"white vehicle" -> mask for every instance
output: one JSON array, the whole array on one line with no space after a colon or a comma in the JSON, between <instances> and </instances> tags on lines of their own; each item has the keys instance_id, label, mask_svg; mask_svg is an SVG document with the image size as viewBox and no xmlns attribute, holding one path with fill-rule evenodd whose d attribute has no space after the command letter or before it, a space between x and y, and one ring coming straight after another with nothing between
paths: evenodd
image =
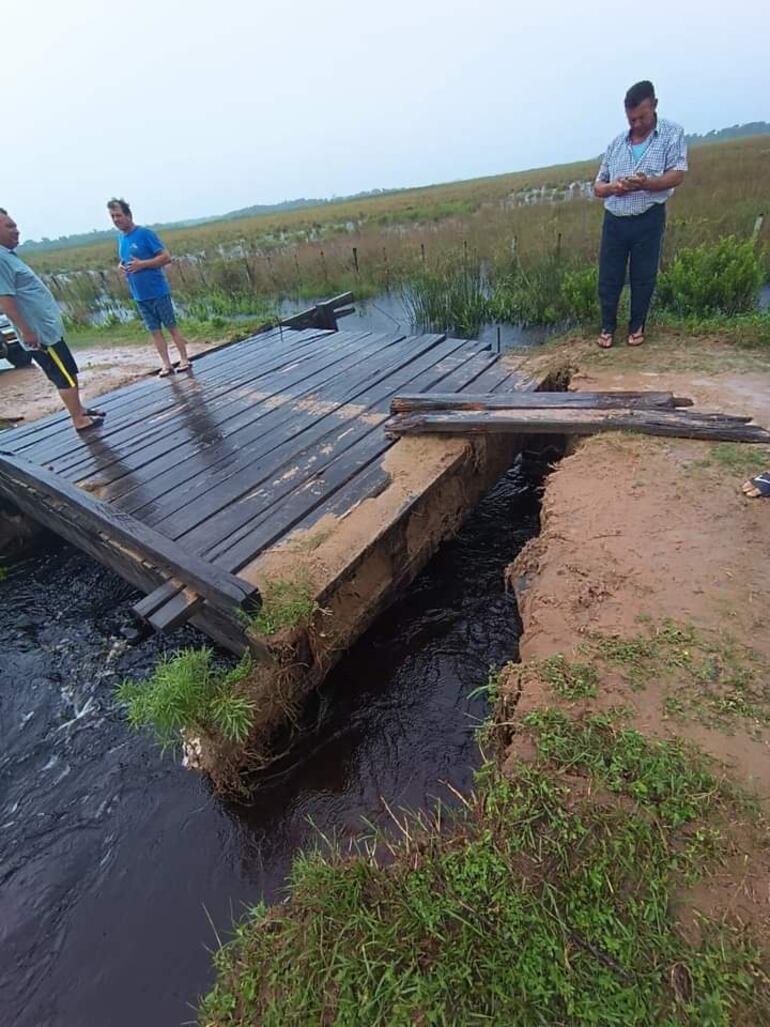
<instances>
[{"instance_id":1,"label":"white vehicle","mask_svg":"<svg viewBox=\"0 0 770 1027\"><path fill-rule=\"evenodd\" d=\"M0 313L0 359L6 359L13 367L18 368L29 366L32 361L31 354L20 345L14 330L9 320L4 315Z\"/></svg>"}]
</instances>

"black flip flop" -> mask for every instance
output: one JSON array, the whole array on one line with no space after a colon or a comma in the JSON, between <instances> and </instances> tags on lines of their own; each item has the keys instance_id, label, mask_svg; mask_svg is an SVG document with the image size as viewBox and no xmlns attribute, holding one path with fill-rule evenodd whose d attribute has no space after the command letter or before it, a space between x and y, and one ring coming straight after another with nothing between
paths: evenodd
<instances>
[{"instance_id":1,"label":"black flip flop","mask_svg":"<svg viewBox=\"0 0 770 1027\"><path fill-rule=\"evenodd\" d=\"M751 498L770 498L770 471L768 471L751 478L750 483L753 487L757 489L759 493L759 497L748 497Z\"/></svg>"},{"instance_id":2,"label":"black flip flop","mask_svg":"<svg viewBox=\"0 0 770 1027\"><path fill-rule=\"evenodd\" d=\"M85 413L89 416L93 417L102 418L106 417L106 412L96 409L86 408Z\"/></svg>"},{"instance_id":3,"label":"black flip flop","mask_svg":"<svg viewBox=\"0 0 770 1027\"><path fill-rule=\"evenodd\" d=\"M79 433L83 433L99 426L103 423L104 417L92 417L91 423L81 428L74 429Z\"/></svg>"}]
</instances>

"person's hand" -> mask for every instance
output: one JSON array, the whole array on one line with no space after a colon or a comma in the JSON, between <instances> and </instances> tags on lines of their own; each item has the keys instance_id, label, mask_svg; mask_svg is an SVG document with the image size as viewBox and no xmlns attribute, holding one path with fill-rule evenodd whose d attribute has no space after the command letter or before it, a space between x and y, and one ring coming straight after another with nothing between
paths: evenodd
<instances>
[{"instance_id":1,"label":"person's hand","mask_svg":"<svg viewBox=\"0 0 770 1027\"><path fill-rule=\"evenodd\" d=\"M648 180L648 176L644 172L640 172L628 177L625 180L627 187L631 190L635 190L644 189Z\"/></svg>"},{"instance_id":2,"label":"person's hand","mask_svg":"<svg viewBox=\"0 0 770 1027\"><path fill-rule=\"evenodd\" d=\"M33 350L39 350L41 347L39 340L35 334L31 333L22 336L22 340L25 346Z\"/></svg>"},{"instance_id":3,"label":"person's hand","mask_svg":"<svg viewBox=\"0 0 770 1027\"><path fill-rule=\"evenodd\" d=\"M625 195L629 190L627 183L627 179L621 177L613 183L613 190L615 195Z\"/></svg>"},{"instance_id":4,"label":"person's hand","mask_svg":"<svg viewBox=\"0 0 770 1027\"><path fill-rule=\"evenodd\" d=\"M128 274L138 272L144 268L144 261L138 260L137 258L133 257L129 262L123 265L124 272Z\"/></svg>"}]
</instances>

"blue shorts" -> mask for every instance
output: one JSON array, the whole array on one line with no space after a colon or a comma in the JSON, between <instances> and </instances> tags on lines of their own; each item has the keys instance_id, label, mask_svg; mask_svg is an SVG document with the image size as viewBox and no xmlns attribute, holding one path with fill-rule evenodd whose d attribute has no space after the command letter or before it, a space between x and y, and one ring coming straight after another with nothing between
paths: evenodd
<instances>
[{"instance_id":1,"label":"blue shorts","mask_svg":"<svg viewBox=\"0 0 770 1027\"><path fill-rule=\"evenodd\" d=\"M136 301L141 316L147 330L151 332L160 330L162 325L170 329L177 325L173 303L169 293L164 296L156 298Z\"/></svg>"}]
</instances>

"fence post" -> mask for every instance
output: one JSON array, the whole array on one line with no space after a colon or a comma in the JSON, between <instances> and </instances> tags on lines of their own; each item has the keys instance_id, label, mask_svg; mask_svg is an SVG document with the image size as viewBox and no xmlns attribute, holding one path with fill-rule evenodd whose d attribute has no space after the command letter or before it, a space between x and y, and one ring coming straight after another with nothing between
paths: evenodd
<instances>
[{"instance_id":1,"label":"fence post","mask_svg":"<svg viewBox=\"0 0 770 1027\"><path fill-rule=\"evenodd\" d=\"M757 216L752 232L751 237L752 244L756 244L758 240L762 229L764 218L764 211Z\"/></svg>"},{"instance_id":2,"label":"fence post","mask_svg":"<svg viewBox=\"0 0 770 1027\"><path fill-rule=\"evenodd\" d=\"M358 252L357 247L354 246L352 249L354 265L356 274L358 275L359 271Z\"/></svg>"},{"instance_id":3,"label":"fence post","mask_svg":"<svg viewBox=\"0 0 770 1027\"><path fill-rule=\"evenodd\" d=\"M425 247L424 243L420 244L421 255L421 259L423 266L425 263Z\"/></svg>"}]
</instances>

